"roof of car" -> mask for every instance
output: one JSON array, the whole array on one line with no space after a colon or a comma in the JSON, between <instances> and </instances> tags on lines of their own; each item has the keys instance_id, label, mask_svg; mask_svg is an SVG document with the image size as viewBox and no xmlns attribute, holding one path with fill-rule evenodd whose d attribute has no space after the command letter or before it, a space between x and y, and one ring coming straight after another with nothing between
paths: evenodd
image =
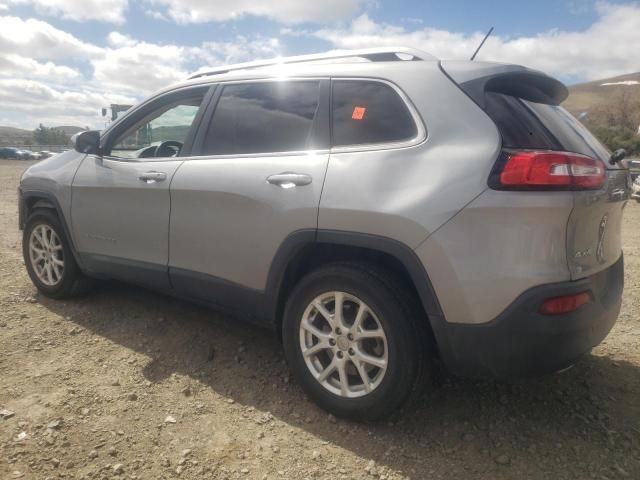
<instances>
[{"instance_id":1,"label":"roof of car","mask_svg":"<svg viewBox=\"0 0 640 480\"><path fill-rule=\"evenodd\" d=\"M203 68L191 75L185 80L166 88L162 92L183 86L245 80L271 78L335 76L384 76L384 73L397 69L403 70L427 64L436 64L438 59L426 52L408 47L385 47L379 48L352 50L338 50L320 54L279 58L263 61L250 62L210 68Z\"/></svg>"},{"instance_id":2,"label":"roof of car","mask_svg":"<svg viewBox=\"0 0 640 480\"><path fill-rule=\"evenodd\" d=\"M376 48L344 50L335 50L323 53L317 54L283 57L278 57L268 60L264 60L214 67L204 67L187 78L191 79L228 73L234 71L286 65L297 65L308 66L309 64L326 63L334 64L341 61L352 62L357 61L382 62L438 60L429 53L409 47L380 47Z\"/></svg>"}]
</instances>

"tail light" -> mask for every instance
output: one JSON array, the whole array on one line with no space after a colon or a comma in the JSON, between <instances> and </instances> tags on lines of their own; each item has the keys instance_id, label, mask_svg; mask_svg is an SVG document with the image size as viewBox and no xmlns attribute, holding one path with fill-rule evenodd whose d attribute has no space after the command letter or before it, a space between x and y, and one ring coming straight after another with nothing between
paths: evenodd
<instances>
[{"instance_id":1,"label":"tail light","mask_svg":"<svg viewBox=\"0 0 640 480\"><path fill-rule=\"evenodd\" d=\"M603 162L579 154L551 151L504 151L489 178L489 186L496 190L586 190L599 189L603 186L605 177L605 167Z\"/></svg>"},{"instance_id":2,"label":"tail light","mask_svg":"<svg viewBox=\"0 0 640 480\"><path fill-rule=\"evenodd\" d=\"M544 301L540 307L539 312L545 315L558 315L570 313L576 310L581 306L589 302L591 298L587 292L581 292L581 293L570 295L551 298Z\"/></svg>"}]
</instances>

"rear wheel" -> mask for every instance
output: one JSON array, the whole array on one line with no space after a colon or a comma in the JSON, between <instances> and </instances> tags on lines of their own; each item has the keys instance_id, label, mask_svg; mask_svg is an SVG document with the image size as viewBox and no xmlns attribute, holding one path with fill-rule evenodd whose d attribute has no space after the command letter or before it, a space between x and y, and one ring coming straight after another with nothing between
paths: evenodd
<instances>
[{"instance_id":1,"label":"rear wheel","mask_svg":"<svg viewBox=\"0 0 640 480\"><path fill-rule=\"evenodd\" d=\"M291 294L285 312L283 334L284 347L288 362L297 380L311 398L323 408L338 416L360 419L376 419L390 415L405 402L413 390L424 356L415 324L418 315L395 286L381 273L360 264L332 264L305 276Z\"/></svg>"},{"instance_id":2,"label":"rear wheel","mask_svg":"<svg viewBox=\"0 0 640 480\"><path fill-rule=\"evenodd\" d=\"M67 238L58 217L51 209L38 209L33 212L28 219L23 234L23 255L26 268L32 281L41 293L49 297L59 299L71 297L84 291L88 285L88 281L81 272L74 258Z\"/></svg>"}]
</instances>

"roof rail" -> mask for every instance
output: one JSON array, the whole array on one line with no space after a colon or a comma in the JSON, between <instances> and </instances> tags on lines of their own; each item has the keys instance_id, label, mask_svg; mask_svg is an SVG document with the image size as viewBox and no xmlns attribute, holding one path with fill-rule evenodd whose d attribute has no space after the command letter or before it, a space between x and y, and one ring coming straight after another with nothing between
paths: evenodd
<instances>
[{"instance_id":1,"label":"roof rail","mask_svg":"<svg viewBox=\"0 0 640 480\"><path fill-rule=\"evenodd\" d=\"M189 76L188 80L206 76L221 74L227 73L233 71L265 67L284 64L304 63L309 62L350 58L364 58L371 61L436 60L432 55L417 49L406 47L381 47L376 48L345 50L335 50L324 53L276 58L267 60L249 62L217 67L197 72ZM409 56L409 59L403 59L399 55Z\"/></svg>"}]
</instances>

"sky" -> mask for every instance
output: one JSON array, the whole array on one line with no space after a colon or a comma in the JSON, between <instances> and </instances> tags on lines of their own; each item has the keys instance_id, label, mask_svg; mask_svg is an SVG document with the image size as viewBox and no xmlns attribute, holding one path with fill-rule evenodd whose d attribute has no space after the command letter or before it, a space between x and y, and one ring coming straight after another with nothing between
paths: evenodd
<instances>
[{"instance_id":1,"label":"sky","mask_svg":"<svg viewBox=\"0 0 640 480\"><path fill-rule=\"evenodd\" d=\"M68 125L104 127L99 111L112 103L136 103L158 89L186 78L189 73L207 66L339 49L390 45L420 48L442 59L468 59L490 26L496 27L477 60L517 63L542 70L570 84L640 71L640 1L590 0L472 0L39 0L0 0L0 125L32 129L40 123L50 126Z\"/></svg>"}]
</instances>

